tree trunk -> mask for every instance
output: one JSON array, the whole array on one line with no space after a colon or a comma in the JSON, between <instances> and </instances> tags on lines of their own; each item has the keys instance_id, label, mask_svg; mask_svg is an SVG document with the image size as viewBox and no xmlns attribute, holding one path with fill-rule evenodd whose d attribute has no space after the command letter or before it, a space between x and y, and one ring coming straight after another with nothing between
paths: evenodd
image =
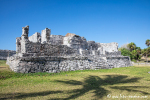
<instances>
[{"instance_id":1,"label":"tree trunk","mask_svg":"<svg viewBox=\"0 0 150 100\"><path fill-rule=\"evenodd\" d=\"M148 62L147 55L146 53L146 59L148 64Z\"/></svg>"}]
</instances>

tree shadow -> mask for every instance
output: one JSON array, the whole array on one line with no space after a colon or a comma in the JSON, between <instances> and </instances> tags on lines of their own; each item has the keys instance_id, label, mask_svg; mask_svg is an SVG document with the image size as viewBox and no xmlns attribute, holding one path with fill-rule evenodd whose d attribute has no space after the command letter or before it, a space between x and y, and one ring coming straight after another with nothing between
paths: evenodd
<instances>
[{"instance_id":1,"label":"tree shadow","mask_svg":"<svg viewBox=\"0 0 150 100\"><path fill-rule=\"evenodd\" d=\"M48 100L64 100L75 99L79 97L84 95L85 94L90 91L93 91L95 99L102 99L103 97L108 95L108 94L112 92L103 88L103 86L107 86L111 88L112 89L127 90L129 92L139 92L145 95L146 95L150 94L150 93L138 90L135 89L140 88L149 88L145 86L110 86L113 85L121 84L138 82L141 78L138 77L130 78L128 76L124 75L103 75L104 78L101 78L97 76L90 75L90 76L85 78L83 81L69 80L61 81L63 80L57 80L54 82L59 82L65 84L75 86L82 86L82 88L70 90L64 91L63 90L59 91L46 91L30 93L10 93L4 94L0 93L0 98L1 100L10 99L21 99L31 97L44 96L52 94L54 94L58 95L58 93L64 93L64 92L68 94L68 97L66 98L52 98Z\"/></svg>"},{"instance_id":2,"label":"tree shadow","mask_svg":"<svg viewBox=\"0 0 150 100\"><path fill-rule=\"evenodd\" d=\"M97 76L94 76L90 75L89 77L85 78L83 82L74 80L60 81L62 80L56 80L56 82L59 82L70 85L82 85L82 88L80 89L76 89L68 91L68 94L73 94L66 98L53 98L48 100L55 100L53 99L58 100L62 99L65 100L74 99L79 97L92 90L95 95L93 96L97 98L97 99L101 99L105 96L107 95L112 91L109 91L102 87L102 86L113 85L120 84L129 83L138 82L139 79L142 79L140 78L128 78L128 76L122 75L106 75L103 77L107 77L103 79ZM137 88L137 85L136 87L132 86L132 88L128 89L129 93L131 91L138 92L142 92L134 89L135 88ZM112 87L110 88L123 90L126 88L120 87ZM138 87L141 88L148 88L143 86L141 86L143 87L139 86ZM146 94L150 94L150 93L144 92L141 93Z\"/></svg>"},{"instance_id":3,"label":"tree shadow","mask_svg":"<svg viewBox=\"0 0 150 100\"><path fill-rule=\"evenodd\" d=\"M150 88L150 87L142 86L120 86L122 87L118 86L114 86L116 87L109 87L113 89L125 90L129 92L139 92L145 95L146 95L150 94L150 93L139 90L135 90L138 88Z\"/></svg>"},{"instance_id":4,"label":"tree shadow","mask_svg":"<svg viewBox=\"0 0 150 100\"><path fill-rule=\"evenodd\" d=\"M0 100L13 99L21 99L30 97L43 96L49 95L52 94L62 93L64 91L44 91L40 92L28 93L8 93L6 94L0 93L0 96L4 96L1 98L0 99ZM8 97L5 97L6 96Z\"/></svg>"},{"instance_id":5,"label":"tree shadow","mask_svg":"<svg viewBox=\"0 0 150 100\"><path fill-rule=\"evenodd\" d=\"M6 67L1 67L0 65L0 69L3 68L8 68Z\"/></svg>"}]
</instances>

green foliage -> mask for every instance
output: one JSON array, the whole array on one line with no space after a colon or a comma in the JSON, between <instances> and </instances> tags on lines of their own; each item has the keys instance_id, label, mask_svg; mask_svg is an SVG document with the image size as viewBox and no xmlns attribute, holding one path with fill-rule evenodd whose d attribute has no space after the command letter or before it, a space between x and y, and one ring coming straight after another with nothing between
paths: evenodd
<instances>
[{"instance_id":1,"label":"green foliage","mask_svg":"<svg viewBox=\"0 0 150 100\"><path fill-rule=\"evenodd\" d=\"M143 50L139 47L136 47L136 49L139 55L140 53L141 55L141 50Z\"/></svg>"},{"instance_id":2,"label":"green foliage","mask_svg":"<svg viewBox=\"0 0 150 100\"><path fill-rule=\"evenodd\" d=\"M131 51L136 49L136 44L132 42L127 45L127 46L130 50Z\"/></svg>"},{"instance_id":3,"label":"green foliage","mask_svg":"<svg viewBox=\"0 0 150 100\"><path fill-rule=\"evenodd\" d=\"M125 56L129 56L132 60L132 56L131 53L128 49L124 48L120 48L117 50L121 51L121 55Z\"/></svg>"},{"instance_id":4,"label":"green foliage","mask_svg":"<svg viewBox=\"0 0 150 100\"><path fill-rule=\"evenodd\" d=\"M8 66L6 64L6 60L0 60L0 66Z\"/></svg>"},{"instance_id":5,"label":"green foliage","mask_svg":"<svg viewBox=\"0 0 150 100\"><path fill-rule=\"evenodd\" d=\"M120 53L124 56L129 56L132 61L133 59L136 60L140 60L142 55L141 56L142 49L140 47L136 47L136 44L132 42L128 44L127 43L127 48L128 46L129 50L126 48L119 48L118 50L122 52Z\"/></svg>"},{"instance_id":6,"label":"green foliage","mask_svg":"<svg viewBox=\"0 0 150 100\"><path fill-rule=\"evenodd\" d=\"M139 52L137 51L139 50L134 50L130 53L132 54L132 59L139 60L141 59L141 56Z\"/></svg>"},{"instance_id":7,"label":"green foliage","mask_svg":"<svg viewBox=\"0 0 150 100\"><path fill-rule=\"evenodd\" d=\"M142 56L146 56L147 50L147 48L145 48L141 50L141 52Z\"/></svg>"},{"instance_id":8,"label":"green foliage","mask_svg":"<svg viewBox=\"0 0 150 100\"><path fill-rule=\"evenodd\" d=\"M117 50L121 51L121 55L125 56L129 56L132 61L132 59L136 60L140 60L141 58L141 48L140 47L136 47L135 50L133 50L131 51L125 48L120 48Z\"/></svg>"},{"instance_id":9,"label":"green foliage","mask_svg":"<svg viewBox=\"0 0 150 100\"><path fill-rule=\"evenodd\" d=\"M118 51L120 51L124 48L118 48Z\"/></svg>"},{"instance_id":10,"label":"green foliage","mask_svg":"<svg viewBox=\"0 0 150 100\"><path fill-rule=\"evenodd\" d=\"M150 54L150 47L149 49L150 43L150 39L147 39L145 43L148 47L148 48L143 50L142 53L143 56L147 56L146 57L148 63L148 59L147 58Z\"/></svg>"},{"instance_id":11,"label":"green foliage","mask_svg":"<svg viewBox=\"0 0 150 100\"><path fill-rule=\"evenodd\" d=\"M136 59L137 51L135 50L134 49L131 53L133 58Z\"/></svg>"},{"instance_id":12,"label":"green foliage","mask_svg":"<svg viewBox=\"0 0 150 100\"><path fill-rule=\"evenodd\" d=\"M131 60L135 63L136 63L136 60L134 59Z\"/></svg>"},{"instance_id":13,"label":"green foliage","mask_svg":"<svg viewBox=\"0 0 150 100\"><path fill-rule=\"evenodd\" d=\"M150 45L150 39L147 39L145 43L149 48Z\"/></svg>"},{"instance_id":14,"label":"green foliage","mask_svg":"<svg viewBox=\"0 0 150 100\"><path fill-rule=\"evenodd\" d=\"M144 49L142 49L141 52L142 56L150 56L150 47Z\"/></svg>"}]
</instances>

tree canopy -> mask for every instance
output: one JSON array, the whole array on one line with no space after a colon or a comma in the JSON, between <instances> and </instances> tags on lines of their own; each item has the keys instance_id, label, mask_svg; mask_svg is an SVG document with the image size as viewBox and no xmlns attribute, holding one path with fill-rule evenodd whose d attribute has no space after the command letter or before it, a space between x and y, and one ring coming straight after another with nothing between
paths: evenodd
<instances>
[{"instance_id":1,"label":"tree canopy","mask_svg":"<svg viewBox=\"0 0 150 100\"><path fill-rule=\"evenodd\" d=\"M127 45L127 46L129 49L131 51L136 49L136 44L132 42Z\"/></svg>"},{"instance_id":2,"label":"tree canopy","mask_svg":"<svg viewBox=\"0 0 150 100\"><path fill-rule=\"evenodd\" d=\"M145 43L149 48L150 45L150 39L147 39Z\"/></svg>"}]
</instances>

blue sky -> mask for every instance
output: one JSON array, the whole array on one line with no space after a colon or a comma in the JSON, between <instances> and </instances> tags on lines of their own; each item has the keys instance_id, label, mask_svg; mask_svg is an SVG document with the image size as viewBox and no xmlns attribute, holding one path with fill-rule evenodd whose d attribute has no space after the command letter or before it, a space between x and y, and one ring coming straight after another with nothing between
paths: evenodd
<instances>
[{"instance_id":1,"label":"blue sky","mask_svg":"<svg viewBox=\"0 0 150 100\"><path fill-rule=\"evenodd\" d=\"M134 42L138 46L142 48L146 48L145 43L146 39L150 39L150 0L0 0L0 49L16 50L16 37L20 37L22 34L22 27L29 25L29 37L36 32L40 32L47 27L51 29L51 34L56 35L64 35L69 32L70 33L74 33L84 37L88 40L93 40L97 42L104 43L117 42L120 46L127 43Z\"/></svg>"}]
</instances>

